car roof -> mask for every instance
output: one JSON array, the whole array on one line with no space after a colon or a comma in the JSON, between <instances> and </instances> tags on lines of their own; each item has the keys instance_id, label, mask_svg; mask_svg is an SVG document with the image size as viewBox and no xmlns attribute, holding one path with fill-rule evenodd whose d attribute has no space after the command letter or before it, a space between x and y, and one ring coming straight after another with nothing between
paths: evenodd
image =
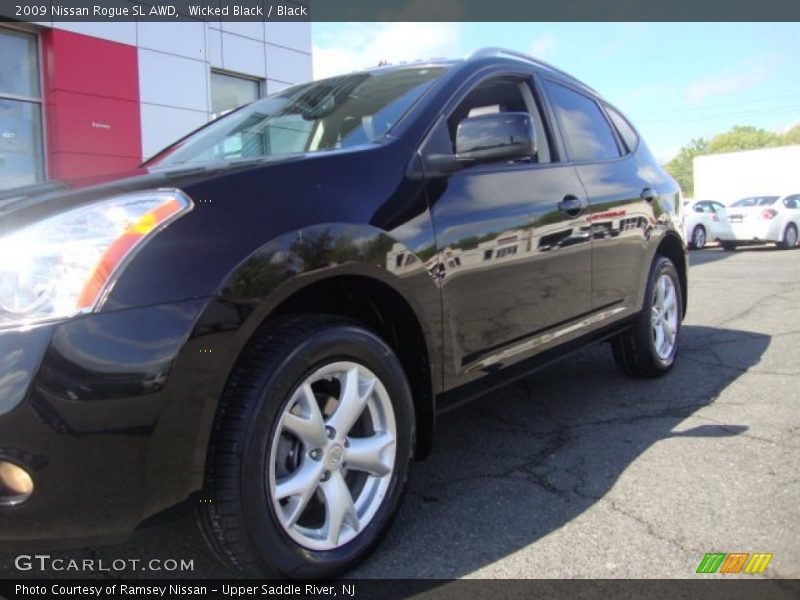
<instances>
[{"instance_id":1,"label":"car roof","mask_svg":"<svg viewBox=\"0 0 800 600\"><path fill-rule=\"evenodd\" d=\"M600 94L593 88L566 72L544 61L523 53L498 47L486 47L475 51L465 58L461 59L434 58L424 59L419 59L391 64L380 65L358 71L365 73L383 73L405 69L432 66L452 67L473 65L477 63L502 63L517 64L522 63L533 68L539 72L578 88L600 99Z\"/></svg>"}]
</instances>

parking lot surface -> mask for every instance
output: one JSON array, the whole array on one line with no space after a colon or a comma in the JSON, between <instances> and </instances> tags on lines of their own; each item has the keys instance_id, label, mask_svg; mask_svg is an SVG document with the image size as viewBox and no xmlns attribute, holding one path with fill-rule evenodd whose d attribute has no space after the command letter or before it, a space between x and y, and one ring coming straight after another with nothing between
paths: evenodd
<instances>
[{"instance_id":1,"label":"parking lot surface","mask_svg":"<svg viewBox=\"0 0 800 600\"><path fill-rule=\"evenodd\" d=\"M682 331L680 356L672 373L660 380L629 380L616 370L607 344L587 349L520 382L441 418L434 454L416 465L405 503L391 531L372 557L352 574L357 577L426 578L474 577L489 578L692 578L705 552L767 552L775 555L760 578L800 578L800 255L800 251L779 251L769 247L726 252L713 248L691 254L689 311ZM186 510L180 508L154 519L122 545L49 553L53 558L102 559L106 565L117 559L173 559L194 561L192 573L137 570L103 572L18 571L13 564L18 553L0 553L0 577L112 576L117 577L222 577L226 575L206 550Z\"/></svg>"}]
</instances>

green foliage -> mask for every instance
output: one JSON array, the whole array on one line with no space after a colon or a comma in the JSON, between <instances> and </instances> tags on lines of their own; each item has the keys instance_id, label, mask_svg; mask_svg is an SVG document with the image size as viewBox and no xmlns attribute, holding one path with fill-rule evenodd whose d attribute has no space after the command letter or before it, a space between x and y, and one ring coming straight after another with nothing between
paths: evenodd
<instances>
[{"instance_id":1,"label":"green foliage","mask_svg":"<svg viewBox=\"0 0 800 600\"><path fill-rule=\"evenodd\" d=\"M800 144L800 123L782 134L772 132L751 126L744 126L736 125L726 132L717 135L708 140L701 138L694 138L688 145L684 146L672 160L663 166L678 182L685 195L691 197L694 193L693 168L693 160L696 156L757 149L785 145Z\"/></svg>"},{"instance_id":2,"label":"green foliage","mask_svg":"<svg viewBox=\"0 0 800 600\"><path fill-rule=\"evenodd\" d=\"M694 138L688 145L681 148L676 157L675 157L663 167L676 179L684 193L688 196L693 195L693 159L697 156L708 154L709 142L702 138Z\"/></svg>"},{"instance_id":3,"label":"green foliage","mask_svg":"<svg viewBox=\"0 0 800 600\"><path fill-rule=\"evenodd\" d=\"M778 134L754 127L750 126L737 126L732 127L728 132L717 135L710 140L708 146L708 153L712 154L757 149L779 145L780 141L780 137Z\"/></svg>"},{"instance_id":4,"label":"green foliage","mask_svg":"<svg viewBox=\"0 0 800 600\"><path fill-rule=\"evenodd\" d=\"M800 122L792 127L781 136L781 145L793 145L800 144Z\"/></svg>"}]
</instances>

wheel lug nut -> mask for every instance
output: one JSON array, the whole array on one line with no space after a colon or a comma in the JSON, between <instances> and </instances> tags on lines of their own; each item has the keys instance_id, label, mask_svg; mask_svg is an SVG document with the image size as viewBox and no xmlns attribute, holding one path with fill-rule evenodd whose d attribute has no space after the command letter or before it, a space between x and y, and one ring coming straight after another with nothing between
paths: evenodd
<instances>
[{"instance_id":1,"label":"wheel lug nut","mask_svg":"<svg viewBox=\"0 0 800 600\"><path fill-rule=\"evenodd\" d=\"M327 481L330 477L330 471L325 471L321 479L322 482Z\"/></svg>"},{"instance_id":2,"label":"wheel lug nut","mask_svg":"<svg viewBox=\"0 0 800 600\"><path fill-rule=\"evenodd\" d=\"M325 427L327 438L332 439L335 437L336 433L335 429L331 426L327 426Z\"/></svg>"},{"instance_id":3,"label":"wheel lug nut","mask_svg":"<svg viewBox=\"0 0 800 600\"><path fill-rule=\"evenodd\" d=\"M311 458L316 460L320 458L321 454L321 450L317 449L313 449L310 453Z\"/></svg>"}]
</instances>

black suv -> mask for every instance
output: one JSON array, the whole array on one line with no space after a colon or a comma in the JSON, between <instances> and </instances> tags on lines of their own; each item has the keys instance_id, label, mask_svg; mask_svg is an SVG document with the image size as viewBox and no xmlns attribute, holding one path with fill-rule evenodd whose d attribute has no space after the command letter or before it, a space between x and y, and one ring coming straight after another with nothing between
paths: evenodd
<instances>
[{"instance_id":1,"label":"black suv","mask_svg":"<svg viewBox=\"0 0 800 600\"><path fill-rule=\"evenodd\" d=\"M363 559L386 530L403 494L412 460L430 451L437 413L589 343L608 340L620 369L633 376L654 377L669 371L675 359L686 302L686 251L680 231L681 194L623 115L584 83L534 58L490 48L463 60L403 64L299 85L241 108L180 140L140 167L119 177L18 189L0 198L0 541L7 546L86 544L123 538L145 518L191 497L202 530L218 556L240 572L325 577L344 571Z\"/></svg>"}]
</instances>

